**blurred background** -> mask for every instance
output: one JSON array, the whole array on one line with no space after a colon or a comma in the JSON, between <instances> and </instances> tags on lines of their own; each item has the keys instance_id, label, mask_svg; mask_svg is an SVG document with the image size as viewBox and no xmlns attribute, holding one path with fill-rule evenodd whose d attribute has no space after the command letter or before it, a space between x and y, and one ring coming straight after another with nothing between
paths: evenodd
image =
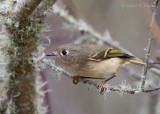
<instances>
[{"instance_id":1,"label":"blurred background","mask_svg":"<svg viewBox=\"0 0 160 114\"><path fill-rule=\"evenodd\" d=\"M107 30L110 32L112 38L117 41L122 46L140 58L144 60L145 54L144 49L147 45L150 35L150 31L149 26L151 21L152 11L152 4L153 0L89 0L64 0L56 3L60 6L66 6L66 10L73 16L77 19L83 19L97 31L102 34ZM49 111L48 114L160 114L160 104L158 92L151 93L147 94L143 94L133 95L127 94L119 95L118 93L108 92L105 97L100 94L94 87L80 83L77 85L72 84L72 80L65 76L61 76L60 80L57 76L56 72L53 72L50 68L46 68L45 71L41 72L41 76L42 74L44 79L48 81L47 89L52 90L52 92L48 93L46 97L47 102ZM81 32L76 30L66 29L65 28L63 19L58 16L53 14L48 16L46 20L47 25L51 26L51 31L43 33L41 40L40 39L41 44L45 44L48 40L43 36L48 36L51 40L51 45L46 47L45 53L50 52L59 45L67 43L71 43L78 38L81 37ZM160 11L158 8L158 14L152 30L155 39L152 44L152 51L151 56L152 60L157 60L159 53L159 44L160 32L159 27ZM134 78L129 76L122 68L117 77L109 82L110 84L114 85L118 85L126 82L134 85L138 84ZM159 78L149 72L148 80L156 80ZM141 67L137 66L133 66L137 73L141 74Z\"/></svg>"}]
</instances>

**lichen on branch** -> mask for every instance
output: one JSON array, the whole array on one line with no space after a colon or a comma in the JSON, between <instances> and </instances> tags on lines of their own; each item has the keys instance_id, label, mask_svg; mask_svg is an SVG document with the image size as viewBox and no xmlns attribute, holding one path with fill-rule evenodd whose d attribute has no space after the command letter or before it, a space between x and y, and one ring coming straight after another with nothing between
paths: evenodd
<instances>
[{"instance_id":1,"label":"lichen on branch","mask_svg":"<svg viewBox=\"0 0 160 114\"><path fill-rule=\"evenodd\" d=\"M33 114L37 113L37 114L41 112L39 109L37 104L38 100L38 94L36 89L37 83L36 84L37 78L37 71L36 64L33 57L33 52L37 51L38 46L39 42L40 33L43 26L45 17L49 7L50 7L54 4L55 0L49 0L54 2L51 3L53 4L46 4L45 0L30 0L24 1L20 0L22 1L18 1L13 4L19 6L17 12L14 12L14 10L8 12L10 13L6 15L4 15L6 19L4 23L5 29L7 31L9 40L9 46L6 46L6 56L8 56L7 68L7 72L6 77L8 77L7 95L5 96L8 96L7 102L5 102L5 108L2 110L0 110L0 113L5 114L9 112L11 114ZM43 10L38 10L43 6L48 6Z\"/></svg>"}]
</instances>

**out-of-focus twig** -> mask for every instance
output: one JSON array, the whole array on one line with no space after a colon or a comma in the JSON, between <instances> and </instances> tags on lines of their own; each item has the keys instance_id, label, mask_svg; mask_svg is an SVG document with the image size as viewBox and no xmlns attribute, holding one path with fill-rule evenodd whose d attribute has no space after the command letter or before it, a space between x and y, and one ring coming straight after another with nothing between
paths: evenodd
<instances>
[{"instance_id":1,"label":"out-of-focus twig","mask_svg":"<svg viewBox=\"0 0 160 114\"><path fill-rule=\"evenodd\" d=\"M51 8L51 6L58 0L43 0L40 5L37 9L38 13L44 13L47 9Z\"/></svg>"},{"instance_id":2,"label":"out-of-focus twig","mask_svg":"<svg viewBox=\"0 0 160 114\"><path fill-rule=\"evenodd\" d=\"M149 65L149 61L151 50L151 44L153 39L153 35L152 34L151 29L153 25L153 20L154 22L157 11L158 4L159 0L156 0L153 4L154 11L153 12L151 21L150 26L150 36L152 37L149 38L148 45L146 50L147 52L145 56L146 59L145 60L146 65L145 63L142 76L142 81L141 88L143 92L144 90L144 88L146 80L147 73Z\"/></svg>"},{"instance_id":3,"label":"out-of-focus twig","mask_svg":"<svg viewBox=\"0 0 160 114\"><path fill-rule=\"evenodd\" d=\"M28 16L34 11L35 11L36 8L41 2L42 1L44 0L25 0L20 2L24 2L19 4L21 5L18 6L20 6L18 11L13 14L14 19L19 20L21 20L27 18L27 16Z\"/></svg>"}]
</instances>

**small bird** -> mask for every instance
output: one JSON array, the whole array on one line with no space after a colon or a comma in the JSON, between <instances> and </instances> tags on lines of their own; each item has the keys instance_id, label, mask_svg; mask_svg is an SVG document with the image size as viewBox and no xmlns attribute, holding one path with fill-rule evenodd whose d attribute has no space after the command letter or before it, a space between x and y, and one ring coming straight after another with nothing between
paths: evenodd
<instances>
[{"instance_id":1,"label":"small bird","mask_svg":"<svg viewBox=\"0 0 160 114\"><path fill-rule=\"evenodd\" d=\"M115 77L118 71L121 67L125 66L126 63L131 63L135 64L144 65L145 63L141 61L136 59L135 57L128 54L120 51L120 50L110 48L106 46L102 46L91 44L64 44L55 49L54 51L48 54L45 55L48 56L54 56L56 61L61 65L68 71L74 75L73 79L73 83L76 84L79 82L79 78L85 78L98 79L102 79L104 82L105 83L114 77Z\"/></svg>"}]
</instances>

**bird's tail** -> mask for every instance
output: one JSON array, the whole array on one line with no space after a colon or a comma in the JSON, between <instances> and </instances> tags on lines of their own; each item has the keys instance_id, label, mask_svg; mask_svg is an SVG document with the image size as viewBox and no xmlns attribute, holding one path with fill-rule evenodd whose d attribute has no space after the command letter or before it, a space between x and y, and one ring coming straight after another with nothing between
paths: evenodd
<instances>
[{"instance_id":1,"label":"bird's tail","mask_svg":"<svg viewBox=\"0 0 160 114\"><path fill-rule=\"evenodd\" d=\"M127 62L140 65L145 65L145 63L143 61L134 59L126 59Z\"/></svg>"}]
</instances>

